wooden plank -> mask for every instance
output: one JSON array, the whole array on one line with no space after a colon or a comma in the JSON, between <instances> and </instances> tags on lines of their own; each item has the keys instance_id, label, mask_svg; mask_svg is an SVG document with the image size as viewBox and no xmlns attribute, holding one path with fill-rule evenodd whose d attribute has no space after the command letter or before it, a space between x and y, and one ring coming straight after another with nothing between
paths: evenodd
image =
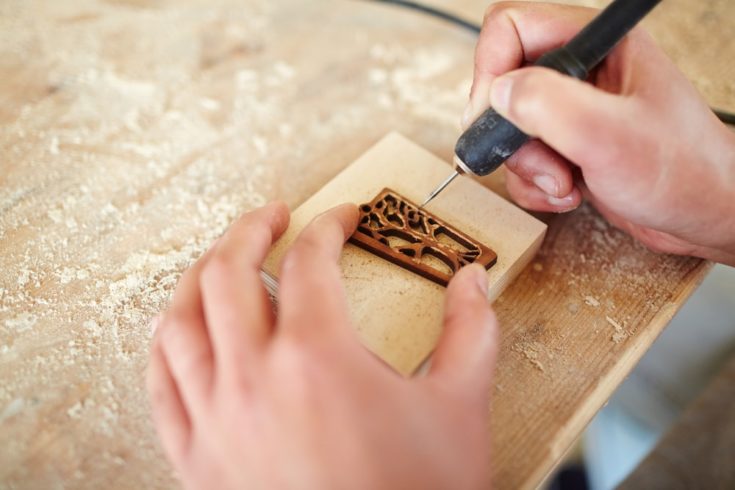
<instances>
[{"instance_id":1,"label":"wooden plank","mask_svg":"<svg viewBox=\"0 0 735 490\"><path fill-rule=\"evenodd\" d=\"M441 331L444 291L443 287L348 243L341 259L346 291L354 323L365 345L400 372L406 374L413 372L432 350ZM292 213L289 229L275 245L265 264L266 270L277 275L278 264L301 229L318 214L344 202L367 203L386 186L417 202L452 170L449 165L398 134L394 133L385 137ZM490 298L495 299L529 262L540 245L546 229L544 224L469 178L461 177L430 205L431 212L497 252L497 262L488 272Z\"/></svg>"},{"instance_id":2,"label":"wooden plank","mask_svg":"<svg viewBox=\"0 0 735 490\"><path fill-rule=\"evenodd\" d=\"M493 462L496 480L500 488L534 488L551 472L585 427L643 355L704 277L711 264L697 259L663 256L647 252L624 233L611 227L591 208L586 205L571 214L557 216L550 221L546 239L531 267L525 270L494 304L501 325L502 339L490 418L495 450Z\"/></svg>"}]
</instances>

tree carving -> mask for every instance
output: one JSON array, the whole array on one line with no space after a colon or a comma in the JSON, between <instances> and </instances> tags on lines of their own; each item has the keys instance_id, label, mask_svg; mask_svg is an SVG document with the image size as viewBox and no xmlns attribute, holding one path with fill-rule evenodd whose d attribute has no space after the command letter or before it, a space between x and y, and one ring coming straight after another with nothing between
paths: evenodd
<instances>
[{"instance_id":1,"label":"tree carving","mask_svg":"<svg viewBox=\"0 0 735 490\"><path fill-rule=\"evenodd\" d=\"M496 261L497 256L492 250L451 226L390 189L383 189L371 202L360 206L360 216L358 228L349 241L360 247L437 283L446 286L451 277L463 266L477 262L489 269Z\"/></svg>"}]
</instances>

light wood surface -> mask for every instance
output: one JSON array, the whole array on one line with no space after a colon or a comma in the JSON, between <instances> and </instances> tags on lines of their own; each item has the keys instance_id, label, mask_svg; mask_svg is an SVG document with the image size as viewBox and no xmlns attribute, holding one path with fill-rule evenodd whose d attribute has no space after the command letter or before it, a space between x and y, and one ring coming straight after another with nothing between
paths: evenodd
<instances>
[{"instance_id":1,"label":"light wood surface","mask_svg":"<svg viewBox=\"0 0 735 490\"><path fill-rule=\"evenodd\" d=\"M180 273L242 212L278 197L297 207L389 131L397 131L449 162L471 80L475 36L415 13L358 1L295 0L11 0L0 2L0 438L0 488L172 488L175 482L154 435L142 381L148 353L150 318L167 304ZM536 259L494 303L503 332L491 420L495 441L493 461L498 488L532 487L548 472L703 277L709 265L697 260L652 254L606 224L589 206L568 215L542 217L550 229ZM645 24L712 104L735 110L734 66L735 4L729 1L666 0ZM435 1L479 21L487 2L482 0ZM502 174L482 182L502 194Z\"/></svg>"},{"instance_id":2,"label":"light wood surface","mask_svg":"<svg viewBox=\"0 0 735 490\"><path fill-rule=\"evenodd\" d=\"M364 344L403 375L412 373L433 349L441 331L444 292L445 288L348 243L341 259L345 287L354 323ZM423 195L446 177L449 167L434 155L395 133L385 137L294 211L289 228L275 245L266 263L267 272L277 274L280 261L299 232L317 215L344 202L367 203L386 186L415 202L421 202ZM469 178L460 177L441 195L432 202L427 210L494 250L498 256L497 263L488 271L489 299L495 299L532 259L541 243L547 226Z\"/></svg>"}]
</instances>

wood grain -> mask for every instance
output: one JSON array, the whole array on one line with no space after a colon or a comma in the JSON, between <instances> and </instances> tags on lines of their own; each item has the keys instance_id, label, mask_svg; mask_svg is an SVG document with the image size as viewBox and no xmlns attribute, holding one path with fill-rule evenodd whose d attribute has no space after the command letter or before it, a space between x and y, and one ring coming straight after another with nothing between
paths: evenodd
<instances>
[{"instance_id":1,"label":"wood grain","mask_svg":"<svg viewBox=\"0 0 735 490\"><path fill-rule=\"evenodd\" d=\"M9 0L0 3L0 345L0 485L7 488L175 488L175 480L162 455L150 422L143 380L148 351L150 318L167 305L179 275L239 213L279 197L295 208L387 133L397 131L449 162L471 81L475 36L421 15L367 2L272 0ZM550 233L535 260L494 303L502 326L502 346L491 419L495 440L494 466L497 488L533 487L553 465L707 272L708 265L697 260L652 254L609 226L591 209L586 206L567 216L543 216ZM734 60L735 4L730 1L666 0L644 24L712 104L735 111ZM486 0L427 0L480 21ZM502 174L481 182L503 194ZM568 2L601 6L603 0Z\"/></svg>"}]
</instances>

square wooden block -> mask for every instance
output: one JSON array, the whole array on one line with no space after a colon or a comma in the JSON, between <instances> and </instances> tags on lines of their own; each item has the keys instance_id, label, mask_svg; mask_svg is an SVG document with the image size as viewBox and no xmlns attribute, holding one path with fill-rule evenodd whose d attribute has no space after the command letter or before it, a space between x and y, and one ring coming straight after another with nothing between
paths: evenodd
<instances>
[{"instance_id":1,"label":"square wooden block","mask_svg":"<svg viewBox=\"0 0 735 490\"><path fill-rule=\"evenodd\" d=\"M412 374L432 351L441 332L445 288L431 281L347 242L340 261L353 323L364 345L404 375ZM307 200L292 213L290 226L273 248L263 268L277 277L280 261L298 234L314 216L345 202L368 203L386 186L419 203L427 193L449 174L451 166L399 134L391 133L384 138ZM428 211L497 252L497 262L488 272L490 300L494 300L531 260L542 242L547 226L470 178L462 176L426 207Z\"/></svg>"}]
</instances>

